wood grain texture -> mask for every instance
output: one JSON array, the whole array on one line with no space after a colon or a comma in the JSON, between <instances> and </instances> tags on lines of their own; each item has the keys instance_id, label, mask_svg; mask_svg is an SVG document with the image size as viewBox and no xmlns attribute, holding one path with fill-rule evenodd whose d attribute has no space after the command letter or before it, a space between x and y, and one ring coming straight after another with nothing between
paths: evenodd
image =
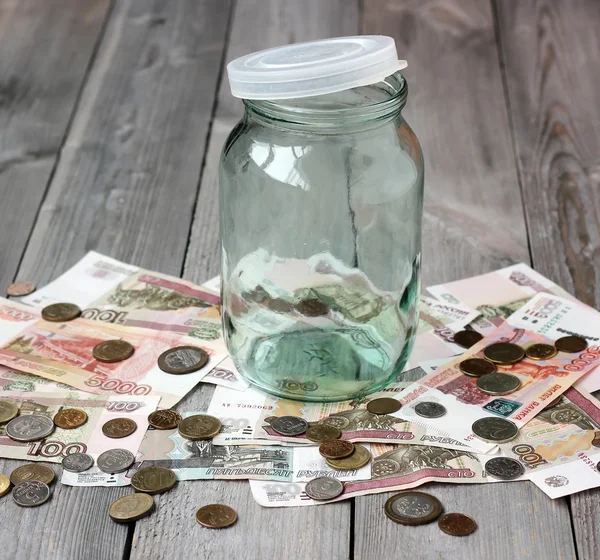
<instances>
[{"instance_id":1,"label":"wood grain texture","mask_svg":"<svg viewBox=\"0 0 600 560\"><path fill-rule=\"evenodd\" d=\"M0 253L0 293L13 280L53 169L71 116L111 0L17 0L0 0L0 237L3 241Z\"/></svg>"}]
</instances>

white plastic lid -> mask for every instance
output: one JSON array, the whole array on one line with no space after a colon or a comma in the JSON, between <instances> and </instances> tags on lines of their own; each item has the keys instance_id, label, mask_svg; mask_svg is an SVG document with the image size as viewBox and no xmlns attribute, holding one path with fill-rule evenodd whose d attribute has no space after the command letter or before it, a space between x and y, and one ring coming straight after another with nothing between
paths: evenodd
<instances>
[{"instance_id":1,"label":"white plastic lid","mask_svg":"<svg viewBox=\"0 0 600 560\"><path fill-rule=\"evenodd\" d=\"M264 50L235 59L226 66L232 93L237 98L268 100L299 98L342 91L379 82L397 71L407 67L407 61L398 59L394 38L385 36L352 36L300 43Z\"/></svg>"}]
</instances>

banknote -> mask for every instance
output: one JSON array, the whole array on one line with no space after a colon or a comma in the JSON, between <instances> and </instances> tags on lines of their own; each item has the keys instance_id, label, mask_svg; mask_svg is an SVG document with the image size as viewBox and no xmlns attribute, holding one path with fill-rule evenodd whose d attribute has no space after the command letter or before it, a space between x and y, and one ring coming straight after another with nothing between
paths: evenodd
<instances>
[{"instance_id":1,"label":"banknote","mask_svg":"<svg viewBox=\"0 0 600 560\"><path fill-rule=\"evenodd\" d=\"M0 365L0 391L33 392L71 391L74 390L70 386L43 378L36 375L21 372L13 369L6 366Z\"/></svg>"},{"instance_id":2,"label":"banknote","mask_svg":"<svg viewBox=\"0 0 600 560\"><path fill-rule=\"evenodd\" d=\"M119 439L118 447L137 453L148 425L147 416L157 408L160 398L155 396L97 395L70 390L39 393L8 391L0 391L0 400L12 402L18 406L20 416L31 414L40 414L52 418L61 410L67 408L77 408L87 412L88 421L81 427L67 430L56 427L54 432L42 440L25 443L12 440L6 434L4 425L0 425L0 457L36 461L42 461L60 463L65 456L77 452L85 452L96 458L100 453L116 447L115 440L107 437L102 432L102 426L111 419L126 417L137 423L137 430L129 436Z\"/></svg>"},{"instance_id":3,"label":"banknote","mask_svg":"<svg viewBox=\"0 0 600 560\"><path fill-rule=\"evenodd\" d=\"M221 386L238 391L244 391L250 386L239 373L231 357L228 356L208 372L202 380L203 383L209 383Z\"/></svg>"}]
</instances>

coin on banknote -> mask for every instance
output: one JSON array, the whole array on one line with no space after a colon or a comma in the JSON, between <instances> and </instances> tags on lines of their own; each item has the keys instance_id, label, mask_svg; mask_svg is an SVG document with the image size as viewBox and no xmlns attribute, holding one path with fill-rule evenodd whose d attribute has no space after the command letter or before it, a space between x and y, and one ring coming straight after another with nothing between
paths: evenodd
<instances>
[{"instance_id":1,"label":"coin on banknote","mask_svg":"<svg viewBox=\"0 0 600 560\"><path fill-rule=\"evenodd\" d=\"M101 342L94 346L92 352L95 359L104 363L115 363L123 361L127 359L133 355L135 350L132 344L124 340L116 339Z\"/></svg>"},{"instance_id":2,"label":"coin on banknote","mask_svg":"<svg viewBox=\"0 0 600 560\"><path fill-rule=\"evenodd\" d=\"M77 305L69 303L55 303L43 308L41 312L42 318L47 321L54 322L65 322L75 319L81 315L81 310Z\"/></svg>"},{"instance_id":3,"label":"coin on banknote","mask_svg":"<svg viewBox=\"0 0 600 560\"><path fill-rule=\"evenodd\" d=\"M177 428L182 419L181 415L176 411L169 409L162 409L152 412L148 417L148 421L151 427L161 430L165 430Z\"/></svg>"},{"instance_id":4,"label":"coin on banknote","mask_svg":"<svg viewBox=\"0 0 600 560\"><path fill-rule=\"evenodd\" d=\"M306 484L305 488L305 492L311 499L319 501L331 500L341 495L344 490L344 484L336 478L324 476L326 477L320 477L313 479Z\"/></svg>"},{"instance_id":5,"label":"coin on banknote","mask_svg":"<svg viewBox=\"0 0 600 560\"><path fill-rule=\"evenodd\" d=\"M416 414L422 417L427 418L437 418L442 416L446 414L447 410L444 406L438 403L430 401L422 401L415 405L414 409Z\"/></svg>"},{"instance_id":6,"label":"coin on banknote","mask_svg":"<svg viewBox=\"0 0 600 560\"><path fill-rule=\"evenodd\" d=\"M554 345L558 351L569 353L575 353L583 351L587 348L588 344L585 338L578 336L572 336L568 336L562 337L555 341Z\"/></svg>"},{"instance_id":7,"label":"coin on banknote","mask_svg":"<svg viewBox=\"0 0 600 560\"><path fill-rule=\"evenodd\" d=\"M481 377L481 376L496 372L497 369L494 363L484 359L478 358L469 358L460 362L459 369L466 375L472 377Z\"/></svg>"},{"instance_id":8,"label":"coin on banknote","mask_svg":"<svg viewBox=\"0 0 600 560\"><path fill-rule=\"evenodd\" d=\"M35 507L43 504L49 499L51 494L49 486L43 482L41 482L36 480L22 481L13 488L12 495L15 502L18 505L22 507Z\"/></svg>"},{"instance_id":9,"label":"coin on banknote","mask_svg":"<svg viewBox=\"0 0 600 560\"><path fill-rule=\"evenodd\" d=\"M513 343L505 342L499 342L488 345L484 350L484 357L493 363L506 365L515 363L521 361L525 356L525 352L523 348Z\"/></svg>"},{"instance_id":10,"label":"coin on banknote","mask_svg":"<svg viewBox=\"0 0 600 560\"><path fill-rule=\"evenodd\" d=\"M302 301L295 306L295 309L301 314L307 317L317 317L325 315L329 312L329 306L325 303L317 299L308 299Z\"/></svg>"},{"instance_id":11,"label":"coin on banknote","mask_svg":"<svg viewBox=\"0 0 600 560\"><path fill-rule=\"evenodd\" d=\"M475 421L472 425L472 432L481 440L492 443L504 443L510 441L516 437L518 433L518 427L511 421L503 418L495 417L486 417Z\"/></svg>"},{"instance_id":12,"label":"coin on banknote","mask_svg":"<svg viewBox=\"0 0 600 560\"><path fill-rule=\"evenodd\" d=\"M32 293L36 290L36 285L31 282L27 281L19 281L11 284L7 287L6 292L7 295L13 297L19 297L28 295Z\"/></svg>"},{"instance_id":13,"label":"coin on banknote","mask_svg":"<svg viewBox=\"0 0 600 560\"><path fill-rule=\"evenodd\" d=\"M211 439L217 435L221 428L221 423L218 418L209 415L199 414L197 415L190 416L180 421L178 428L179 434L186 439L194 441Z\"/></svg>"},{"instance_id":14,"label":"coin on banknote","mask_svg":"<svg viewBox=\"0 0 600 560\"><path fill-rule=\"evenodd\" d=\"M347 457L339 459L326 459L327 464L334 469L346 471L359 469L368 464L372 457L370 452L362 445L356 445L353 453Z\"/></svg>"},{"instance_id":15,"label":"coin on banknote","mask_svg":"<svg viewBox=\"0 0 600 560\"><path fill-rule=\"evenodd\" d=\"M389 398L378 398L372 400L368 402L366 407L368 412L378 415L384 415L393 413L397 411L401 408L401 403L397 399Z\"/></svg>"},{"instance_id":16,"label":"coin on banknote","mask_svg":"<svg viewBox=\"0 0 600 560\"><path fill-rule=\"evenodd\" d=\"M455 343L462 347L467 349L470 348L478 342L483 339L483 336L479 333L473 330L463 330L454 334L453 339Z\"/></svg>"},{"instance_id":17,"label":"coin on banknote","mask_svg":"<svg viewBox=\"0 0 600 560\"><path fill-rule=\"evenodd\" d=\"M394 495L387 500L384 509L386 516L394 522L406 525L420 525L430 523L439 517L443 509L441 502L433 496L422 492L412 491Z\"/></svg>"},{"instance_id":18,"label":"coin on banknote","mask_svg":"<svg viewBox=\"0 0 600 560\"><path fill-rule=\"evenodd\" d=\"M153 509L154 503L152 496L144 493L133 493L117 499L111 504L108 511L109 515L114 521L122 523L132 522L140 519L149 513Z\"/></svg>"},{"instance_id":19,"label":"coin on banknote","mask_svg":"<svg viewBox=\"0 0 600 560\"><path fill-rule=\"evenodd\" d=\"M282 435L287 436L297 436L305 433L309 427L308 422L302 418L293 416L282 416L274 419L271 423L273 430Z\"/></svg>"},{"instance_id":20,"label":"coin on banknote","mask_svg":"<svg viewBox=\"0 0 600 560\"><path fill-rule=\"evenodd\" d=\"M306 437L311 441L319 443L331 440L335 440L341 437L342 433L339 429L334 426L326 424L318 424L308 428L306 432Z\"/></svg>"},{"instance_id":21,"label":"coin on banknote","mask_svg":"<svg viewBox=\"0 0 600 560\"><path fill-rule=\"evenodd\" d=\"M2 474L0 474L0 498L8 493L10 489L11 483L10 479L6 476Z\"/></svg>"},{"instance_id":22,"label":"coin on banknote","mask_svg":"<svg viewBox=\"0 0 600 560\"><path fill-rule=\"evenodd\" d=\"M207 352L201 348L193 346L180 346L165 351L158 357L158 365L161 370L170 374L186 374L195 372L201 369L207 364L209 357Z\"/></svg>"},{"instance_id":23,"label":"coin on banknote","mask_svg":"<svg viewBox=\"0 0 600 560\"><path fill-rule=\"evenodd\" d=\"M537 343L530 346L526 349L526 355L529 359L536 360L547 360L552 358L557 355L558 352L555 346L549 344L541 343Z\"/></svg>"},{"instance_id":24,"label":"coin on banknote","mask_svg":"<svg viewBox=\"0 0 600 560\"><path fill-rule=\"evenodd\" d=\"M77 473L86 471L92 467L94 463L93 457L85 453L76 452L78 453L72 453L64 457L62 461L62 465L63 469L68 471Z\"/></svg>"},{"instance_id":25,"label":"coin on banknote","mask_svg":"<svg viewBox=\"0 0 600 560\"><path fill-rule=\"evenodd\" d=\"M123 472L130 468L134 464L135 460L134 454L125 449L112 449L104 452L99 455L96 461L98 468L103 472L110 474Z\"/></svg>"},{"instance_id":26,"label":"coin on banknote","mask_svg":"<svg viewBox=\"0 0 600 560\"><path fill-rule=\"evenodd\" d=\"M15 441L26 442L41 440L49 435L54 431L55 427L53 420L40 414L31 414L16 417L6 425L6 434Z\"/></svg>"},{"instance_id":27,"label":"coin on banknote","mask_svg":"<svg viewBox=\"0 0 600 560\"><path fill-rule=\"evenodd\" d=\"M68 408L60 411L55 415L53 420L56 426L63 429L74 429L82 426L88 421L88 416L86 412L80 409Z\"/></svg>"},{"instance_id":28,"label":"coin on banknote","mask_svg":"<svg viewBox=\"0 0 600 560\"><path fill-rule=\"evenodd\" d=\"M151 495L163 493L173 488L177 481L176 475L174 471L168 468L159 466L150 466L139 470L131 477L131 484L134 489L139 492L143 492Z\"/></svg>"},{"instance_id":29,"label":"coin on banknote","mask_svg":"<svg viewBox=\"0 0 600 560\"><path fill-rule=\"evenodd\" d=\"M47 465L37 463L35 464L28 464L18 467L11 472L10 479L13 485L17 485L19 483L24 481L35 480L42 482L49 485L55 480L55 471Z\"/></svg>"},{"instance_id":30,"label":"coin on banknote","mask_svg":"<svg viewBox=\"0 0 600 560\"><path fill-rule=\"evenodd\" d=\"M505 481L515 480L525 473L525 468L520 462L514 459L506 457L494 457L487 461L484 468L485 468L486 473L494 478Z\"/></svg>"},{"instance_id":31,"label":"coin on banknote","mask_svg":"<svg viewBox=\"0 0 600 560\"><path fill-rule=\"evenodd\" d=\"M476 522L470 517L464 514L458 513L449 513L441 516L438 520L438 527L446 534L454 536L466 536L472 534L477 528Z\"/></svg>"},{"instance_id":32,"label":"coin on banknote","mask_svg":"<svg viewBox=\"0 0 600 560\"><path fill-rule=\"evenodd\" d=\"M7 401L2 400L0 403L0 423L4 423L8 422L17 416L19 411L18 406L14 403Z\"/></svg>"},{"instance_id":33,"label":"coin on banknote","mask_svg":"<svg viewBox=\"0 0 600 560\"><path fill-rule=\"evenodd\" d=\"M355 451L355 447L353 443L348 441L339 439L335 440L329 440L321 443L319 450L320 454L327 459L341 459L349 456Z\"/></svg>"},{"instance_id":34,"label":"coin on banknote","mask_svg":"<svg viewBox=\"0 0 600 560\"><path fill-rule=\"evenodd\" d=\"M114 439L127 437L135 432L137 428L137 423L131 419L127 418L115 418L106 422L102 427L102 431L105 436Z\"/></svg>"},{"instance_id":35,"label":"coin on banknote","mask_svg":"<svg viewBox=\"0 0 600 560\"><path fill-rule=\"evenodd\" d=\"M478 389L487 394L498 396L513 393L521 387L521 380L516 376L505 373L495 372L497 373L491 373L478 378L476 382Z\"/></svg>"},{"instance_id":36,"label":"coin on banknote","mask_svg":"<svg viewBox=\"0 0 600 560\"><path fill-rule=\"evenodd\" d=\"M196 513L196 519L198 523L208 528L225 528L234 524L237 519L237 514L234 509L226 505L220 504L210 504L199 509Z\"/></svg>"}]
</instances>

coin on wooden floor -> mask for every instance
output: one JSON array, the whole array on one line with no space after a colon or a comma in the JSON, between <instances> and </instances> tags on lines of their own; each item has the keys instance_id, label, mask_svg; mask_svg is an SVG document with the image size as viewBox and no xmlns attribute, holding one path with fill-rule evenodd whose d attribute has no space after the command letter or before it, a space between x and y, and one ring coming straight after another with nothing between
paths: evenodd
<instances>
[{"instance_id":1,"label":"coin on wooden floor","mask_svg":"<svg viewBox=\"0 0 600 560\"><path fill-rule=\"evenodd\" d=\"M341 430L333 426L326 424L318 424L308 428L306 432L306 437L311 441L319 443L331 440L335 440L340 438L342 434Z\"/></svg>"},{"instance_id":2,"label":"coin on wooden floor","mask_svg":"<svg viewBox=\"0 0 600 560\"><path fill-rule=\"evenodd\" d=\"M167 350L160 355L158 359L158 365L161 370L170 374L186 374L195 372L201 369L207 364L209 357L207 352L201 348L192 346L181 346Z\"/></svg>"},{"instance_id":3,"label":"coin on wooden floor","mask_svg":"<svg viewBox=\"0 0 600 560\"><path fill-rule=\"evenodd\" d=\"M498 396L513 393L521 387L521 382L518 377L507 373L495 372L497 373L491 373L478 378L476 382L478 389L487 394Z\"/></svg>"},{"instance_id":4,"label":"coin on wooden floor","mask_svg":"<svg viewBox=\"0 0 600 560\"><path fill-rule=\"evenodd\" d=\"M88 416L86 412L80 409L68 408L60 411L55 415L53 420L56 426L63 429L74 429L82 426L88 421Z\"/></svg>"},{"instance_id":5,"label":"coin on wooden floor","mask_svg":"<svg viewBox=\"0 0 600 560\"><path fill-rule=\"evenodd\" d=\"M305 487L305 492L311 499L319 501L331 500L341 495L344 490L344 484L336 478L330 477L319 477L309 481Z\"/></svg>"},{"instance_id":6,"label":"coin on wooden floor","mask_svg":"<svg viewBox=\"0 0 600 560\"><path fill-rule=\"evenodd\" d=\"M218 434L221 428L221 422L215 416L200 414L187 417L180 422L178 426L179 434L186 439L194 441L211 439Z\"/></svg>"},{"instance_id":7,"label":"coin on wooden floor","mask_svg":"<svg viewBox=\"0 0 600 560\"><path fill-rule=\"evenodd\" d=\"M368 412L378 415L384 415L393 413L397 411L401 408L401 403L397 399L389 398L378 398L372 400L368 402L366 407Z\"/></svg>"},{"instance_id":8,"label":"coin on wooden floor","mask_svg":"<svg viewBox=\"0 0 600 560\"><path fill-rule=\"evenodd\" d=\"M134 454L125 449L112 449L104 452L99 455L96 461L98 468L103 472L110 474L123 472L130 468L134 464L135 460Z\"/></svg>"},{"instance_id":9,"label":"coin on wooden floor","mask_svg":"<svg viewBox=\"0 0 600 560\"><path fill-rule=\"evenodd\" d=\"M169 409L163 409L152 412L148 417L148 421L151 426L157 429L162 430L172 429L176 428L182 419L181 415L176 411Z\"/></svg>"},{"instance_id":10,"label":"coin on wooden floor","mask_svg":"<svg viewBox=\"0 0 600 560\"><path fill-rule=\"evenodd\" d=\"M33 464L28 464L18 467L11 472L10 479L13 485L17 485L19 483L24 481L35 480L42 482L49 485L55 480L55 474L54 470L46 465L38 463Z\"/></svg>"},{"instance_id":11,"label":"coin on wooden floor","mask_svg":"<svg viewBox=\"0 0 600 560\"><path fill-rule=\"evenodd\" d=\"M108 511L109 515L114 521L122 523L132 522L140 519L149 513L153 509L154 503L152 496L144 493L134 493L119 498L111 504Z\"/></svg>"},{"instance_id":12,"label":"coin on wooden floor","mask_svg":"<svg viewBox=\"0 0 600 560\"><path fill-rule=\"evenodd\" d=\"M49 435L54 431L55 427L53 420L40 414L29 414L16 417L6 425L6 434L15 441L26 442L41 440Z\"/></svg>"},{"instance_id":13,"label":"coin on wooden floor","mask_svg":"<svg viewBox=\"0 0 600 560\"><path fill-rule=\"evenodd\" d=\"M447 410L444 406L438 403L430 401L423 401L416 404L414 408L416 414L422 417L427 418L437 418L442 416L446 414Z\"/></svg>"},{"instance_id":14,"label":"coin on wooden floor","mask_svg":"<svg viewBox=\"0 0 600 560\"><path fill-rule=\"evenodd\" d=\"M357 470L368 464L372 457L371 453L362 445L356 445L353 453L347 457L339 459L326 459L327 464L334 469L347 471L350 470Z\"/></svg>"},{"instance_id":15,"label":"coin on wooden floor","mask_svg":"<svg viewBox=\"0 0 600 560\"><path fill-rule=\"evenodd\" d=\"M411 491L395 495L387 500L384 509L386 516L394 522L406 525L420 525L430 523L439 517L443 509L442 505L438 499L431 495L421 492Z\"/></svg>"},{"instance_id":16,"label":"coin on wooden floor","mask_svg":"<svg viewBox=\"0 0 600 560\"><path fill-rule=\"evenodd\" d=\"M325 315L329 312L329 306L325 303L317 299L309 299L299 302L294 308L301 314L307 317L317 317Z\"/></svg>"},{"instance_id":17,"label":"coin on wooden floor","mask_svg":"<svg viewBox=\"0 0 600 560\"><path fill-rule=\"evenodd\" d=\"M18 407L15 403L7 401L0 400L0 423L4 423L8 422L17 416L19 411Z\"/></svg>"},{"instance_id":18,"label":"coin on wooden floor","mask_svg":"<svg viewBox=\"0 0 600 560\"><path fill-rule=\"evenodd\" d=\"M2 474L0 474L0 498L8 493L10 489L11 483L10 479L6 476Z\"/></svg>"},{"instance_id":19,"label":"coin on wooden floor","mask_svg":"<svg viewBox=\"0 0 600 560\"><path fill-rule=\"evenodd\" d=\"M520 462L514 459L506 457L494 457L487 461L484 468L485 468L486 473L494 478L505 481L515 480L525 473L525 468Z\"/></svg>"},{"instance_id":20,"label":"coin on wooden floor","mask_svg":"<svg viewBox=\"0 0 600 560\"><path fill-rule=\"evenodd\" d=\"M453 339L455 343L462 347L467 349L472 347L478 342L484 338L480 333L472 330L463 330L454 334Z\"/></svg>"},{"instance_id":21,"label":"coin on wooden floor","mask_svg":"<svg viewBox=\"0 0 600 560\"><path fill-rule=\"evenodd\" d=\"M505 342L498 342L488 345L484 350L484 357L493 363L507 365L521 361L525 356L525 352L523 348L513 343Z\"/></svg>"},{"instance_id":22,"label":"coin on wooden floor","mask_svg":"<svg viewBox=\"0 0 600 560\"><path fill-rule=\"evenodd\" d=\"M547 360L557 355L558 352L555 346L549 344L541 343L537 343L530 346L526 349L526 354L527 358L534 360Z\"/></svg>"},{"instance_id":23,"label":"coin on wooden floor","mask_svg":"<svg viewBox=\"0 0 600 560\"><path fill-rule=\"evenodd\" d=\"M15 502L18 505L22 507L35 507L41 505L47 501L51 495L49 486L42 482L34 480L21 482L13 488L12 495Z\"/></svg>"},{"instance_id":24,"label":"coin on wooden floor","mask_svg":"<svg viewBox=\"0 0 600 560\"><path fill-rule=\"evenodd\" d=\"M198 523L208 528L225 528L234 524L237 519L237 512L232 508L222 504L210 504L199 509L196 513L196 519Z\"/></svg>"},{"instance_id":25,"label":"coin on wooden floor","mask_svg":"<svg viewBox=\"0 0 600 560\"><path fill-rule=\"evenodd\" d=\"M481 440L492 443L504 443L510 441L516 437L518 433L518 427L511 421L503 418L493 417L486 417L475 421L472 425L472 432Z\"/></svg>"},{"instance_id":26,"label":"coin on wooden floor","mask_svg":"<svg viewBox=\"0 0 600 560\"><path fill-rule=\"evenodd\" d=\"M493 363L487 360L479 358L470 358L460 361L459 368L463 374L472 377L480 377L497 371L496 365Z\"/></svg>"},{"instance_id":27,"label":"coin on wooden floor","mask_svg":"<svg viewBox=\"0 0 600 560\"><path fill-rule=\"evenodd\" d=\"M336 439L338 440L330 440L320 443L319 450L320 454L327 459L339 459L347 457L354 453L355 447L353 443L345 440Z\"/></svg>"},{"instance_id":28,"label":"coin on wooden floor","mask_svg":"<svg viewBox=\"0 0 600 560\"><path fill-rule=\"evenodd\" d=\"M131 477L131 484L134 489L139 492L143 492L151 495L163 493L173 488L177 481L176 473L169 468L158 466L150 466L139 470Z\"/></svg>"},{"instance_id":29,"label":"coin on wooden floor","mask_svg":"<svg viewBox=\"0 0 600 560\"><path fill-rule=\"evenodd\" d=\"M95 359L104 363L116 363L126 360L134 354L135 349L132 344L124 340L116 339L101 342L94 346L92 352Z\"/></svg>"},{"instance_id":30,"label":"coin on wooden floor","mask_svg":"<svg viewBox=\"0 0 600 560\"><path fill-rule=\"evenodd\" d=\"M271 422L271 428L278 433L285 436L297 436L305 433L309 427L308 422L302 418L293 416L280 416Z\"/></svg>"},{"instance_id":31,"label":"coin on wooden floor","mask_svg":"<svg viewBox=\"0 0 600 560\"><path fill-rule=\"evenodd\" d=\"M131 419L127 418L115 418L106 422L102 427L102 431L105 436L114 439L127 437L135 432L137 428L137 423Z\"/></svg>"},{"instance_id":32,"label":"coin on wooden floor","mask_svg":"<svg viewBox=\"0 0 600 560\"><path fill-rule=\"evenodd\" d=\"M472 534L477 528L476 522L470 517L464 514L458 513L449 513L441 516L438 520L438 527L445 533L452 536L466 536Z\"/></svg>"},{"instance_id":33,"label":"coin on wooden floor","mask_svg":"<svg viewBox=\"0 0 600 560\"><path fill-rule=\"evenodd\" d=\"M7 287L6 292L7 295L13 297L20 297L28 295L32 293L36 290L36 285L31 282L27 281L19 281L11 284Z\"/></svg>"},{"instance_id":34,"label":"coin on wooden floor","mask_svg":"<svg viewBox=\"0 0 600 560\"><path fill-rule=\"evenodd\" d=\"M86 471L93 466L94 462L93 457L85 453L76 452L78 453L72 453L64 457L61 464L63 469L68 471L77 473Z\"/></svg>"},{"instance_id":35,"label":"coin on wooden floor","mask_svg":"<svg viewBox=\"0 0 600 560\"><path fill-rule=\"evenodd\" d=\"M41 312L42 318L47 321L54 322L64 322L73 320L81 315L81 310L77 305L69 303L55 303L43 308Z\"/></svg>"},{"instance_id":36,"label":"coin on wooden floor","mask_svg":"<svg viewBox=\"0 0 600 560\"><path fill-rule=\"evenodd\" d=\"M562 337L555 341L554 345L558 351L569 353L575 353L583 351L587 348L588 344L585 338L578 336L570 335L572 336L568 336Z\"/></svg>"}]
</instances>

